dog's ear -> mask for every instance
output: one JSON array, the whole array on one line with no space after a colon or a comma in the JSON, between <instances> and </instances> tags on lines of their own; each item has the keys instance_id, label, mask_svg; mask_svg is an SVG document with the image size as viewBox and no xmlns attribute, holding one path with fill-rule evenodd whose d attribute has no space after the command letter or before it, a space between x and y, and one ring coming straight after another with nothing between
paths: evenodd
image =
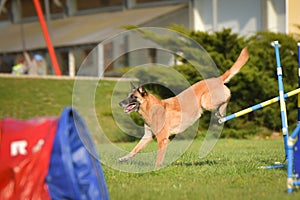
<instances>
[{"instance_id":1,"label":"dog's ear","mask_svg":"<svg viewBox=\"0 0 300 200\"><path fill-rule=\"evenodd\" d=\"M148 94L144 87L143 86L138 86L140 87L136 90L141 94L142 97L149 95Z\"/></svg>"},{"instance_id":2,"label":"dog's ear","mask_svg":"<svg viewBox=\"0 0 300 200\"><path fill-rule=\"evenodd\" d=\"M133 91L137 90L136 89L132 81L130 81L131 89Z\"/></svg>"}]
</instances>

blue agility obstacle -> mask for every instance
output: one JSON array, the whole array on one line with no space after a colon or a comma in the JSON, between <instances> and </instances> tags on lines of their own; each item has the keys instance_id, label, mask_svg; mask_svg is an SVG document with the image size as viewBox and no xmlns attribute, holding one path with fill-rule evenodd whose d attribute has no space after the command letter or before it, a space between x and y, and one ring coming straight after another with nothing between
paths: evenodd
<instances>
[{"instance_id":1,"label":"blue agility obstacle","mask_svg":"<svg viewBox=\"0 0 300 200\"><path fill-rule=\"evenodd\" d=\"M104 175L98 155L89 131L82 118L76 110L71 107L66 107L63 111L59 119L51 153L48 172L45 179L52 199L72 199L76 200L87 199L108 200L109 196Z\"/></svg>"},{"instance_id":2,"label":"blue agility obstacle","mask_svg":"<svg viewBox=\"0 0 300 200\"><path fill-rule=\"evenodd\" d=\"M300 43L297 44L298 48L298 88L285 94L284 91L284 87L282 77L283 75L280 60L279 45L278 41L274 41L273 44L275 50L276 62L277 76L278 84L279 96L273 98L240 111L224 117L219 119L219 123L223 123L254 111L270 105L274 103L279 101L280 105L280 113L282 125L282 130L284 141L285 156L287 163L287 192L291 193L296 186L300 186ZM298 94L298 116L297 120L298 122L296 127L293 131L291 135L289 135L287 117L285 99L292 96ZM265 169L282 168L286 166L286 164L276 163L272 166L260 167Z\"/></svg>"},{"instance_id":3,"label":"blue agility obstacle","mask_svg":"<svg viewBox=\"0 0 300 200\"><path fill-rule=\"evenodd\" d=\"M300 186L300 143L299 139L300 133L300 94L298 94L298 122L296 127L293 132L289 137L288 135L287 146L287 164L288 162L287 171L287 192L290 193L292 192L294 187L296 186ZM300 89L300 43L298 43L298 86Z\"/></svg>"},{"instance_id":4,"label":"blue agility obstacle","mask_svg":"<svg viewBox=\"0 0 300 200\"><path fill-rule=\"evenodd\" d=\"M287 192L290 194L295 186L300 186L300 176L299 178L300 170L300 143L299 139L300 129L300 94L298 94L298 117L297 121L298 121L297 125L291 135L289 135L288 130L286 108L284 97L280 98L281 113L282 127L283 134L287 160ZM280 68L280 60L278 42L279 41L275 41L274 44L277 66L278 82L280 94L283 96L282 70ZM298 43L298 86L300 89L300 43Z\"/></svg>"},{"instance_id":5,"label":"blue agility obstacle","mask_svg":"<svg viewBox=\"0 0 300 200\"><path fill-rule=\"evenodd\" d=\"M63 111L60 117L42 117L26 120L21 120L10 118L0 119L0 178L1 182L0 187L0 199L41 199L45 200L52 199L72 199L76 200L91 199L108 200L109 196L104 175L98 155L90 134L83 120L77 111L71 107L67 107Z\"/></svg>"}]
</instances>

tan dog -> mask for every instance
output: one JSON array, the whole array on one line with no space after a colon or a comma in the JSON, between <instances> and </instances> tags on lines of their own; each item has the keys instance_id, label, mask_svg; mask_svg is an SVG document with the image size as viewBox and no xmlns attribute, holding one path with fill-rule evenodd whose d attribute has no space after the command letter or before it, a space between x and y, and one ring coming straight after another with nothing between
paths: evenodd
<instances>
[{"instance_id":1,"label":"tan dog","mask_svg":"<svg viewBox=\"0 0 300 200\"><path fill-rule=\"evenodd\" d=\"M248 56L247 47L245 47L232 67L219 77L203 80L196 83L182 92L178 95L174 97L162 100L149 93L141 86L137 88L131 83L132 90L128 97L119 103L120 106L124 107L124 112L129 113L134 111L139 113L143 117L145 124L145 131L144 135L140 141L129 154L119 159L119 161L126 161L132 157L152 141L154 135L157 139L158 145L158 152L155 166L158 167L162 165L170 136L182 132L194 123L198 119L200 118L204 110L216 111L216 116L220 118L225 115L226 107L230 99L230 90L223 84L228 82L242 67L248 61Z\"/></svg>"}]
</instances>

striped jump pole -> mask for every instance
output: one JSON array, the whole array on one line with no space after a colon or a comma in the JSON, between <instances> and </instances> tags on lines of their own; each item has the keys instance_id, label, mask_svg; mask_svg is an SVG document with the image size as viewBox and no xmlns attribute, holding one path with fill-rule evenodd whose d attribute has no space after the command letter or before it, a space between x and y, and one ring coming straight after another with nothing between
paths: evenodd
<instances>
[{"instance_id":1,"label":"striped jump pole","mask_svg":"<svg viewBox=\"0 0 300 200\"><path fill-rule=\"evenodd\" d=\"M247 114L254 111L270 105L279 101L280 97L278 96L268 100L267 100L263 102L247 108L232 114L225 117L219 119L219 123L223 123L236 118ZM285 94L284 95L285 100L287 98L296 95L297 93L299 98L300 92L300 88L293 90ZM300 68L299 69L300 71Z\"/></svg>"},{"instance_id":2,"label":"striped jump pole","mask_svg":"<svg viewBox=\"0 0 300 200\"><path fill-rule=\"evenodd\" d=\"M284 139L284 146L286 154L286 159L287 157L287 149L288 133L288 128L287 117L285 100L284 95L284 87L282 77L283 76L282 69L280 61L279 46L279 45L278 41L274 41L274 45L276 58L277 70L278 84L279 94L280 110L282 125L282 131Z\"/></svg>"}]
</instances>

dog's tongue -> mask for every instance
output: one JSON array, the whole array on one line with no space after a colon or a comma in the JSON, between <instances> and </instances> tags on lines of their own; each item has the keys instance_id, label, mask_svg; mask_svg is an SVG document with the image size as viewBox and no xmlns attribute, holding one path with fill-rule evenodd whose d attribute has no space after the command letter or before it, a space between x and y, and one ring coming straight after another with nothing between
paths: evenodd
<instances>
[{"instance_id":1,"label":"dog's tongue","mask_svg":"<svg viewBox=\"0 0 300 200\"><path fill-rule=\"evenodd\" d=\"M135 104L131 104L127 106L125 110L126 113L130 112L135 106Z\"/></svg>"}]
</instances>

